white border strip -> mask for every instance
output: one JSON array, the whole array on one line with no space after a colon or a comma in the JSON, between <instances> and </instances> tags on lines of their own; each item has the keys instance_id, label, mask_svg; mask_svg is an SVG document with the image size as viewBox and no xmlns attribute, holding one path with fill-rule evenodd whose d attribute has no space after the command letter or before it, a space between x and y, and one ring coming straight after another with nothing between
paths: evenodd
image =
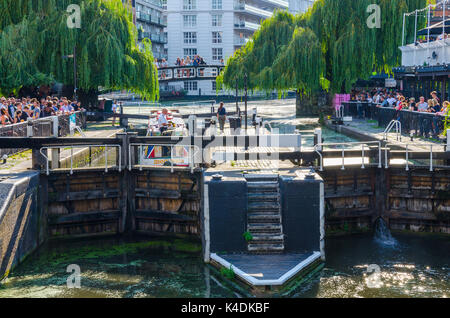
<instances>
[{"instance_id":1,"label":"white border strip","mask_svg":"<svg viewBox=\"0 0 450 318\"><path fill-rule=\"evenodd\" d=\"M204 190L204 211L203 215L204 219L204 237L205 241L204 252L204 260L207 264L210 260L210 225L209 204L209 187L207 183L205 181Z\"/></svg>"},{"instance_id":2,"label":"white border strip","mask_svg":"<svg viewBox=\"0 0 450 318\"><path fill-rule=\"evenodd\" d=\"M325 253L325 201L324 188L324 184L323 180L320 184L320 251L322 260L325 261L326 258Z\"/></svg>"},{"instance_id":3,"label":"white border strip","mask_svg":"<svg viewBox=\"0 0 450 318\"><path fill-rule=\"evenodd\" d=\"M309 257L303 261L298 264L293 268L287 272L278 279L274 280L263 280L257 279L246 273L240 269L219 256L215 253L211 253L211 258L218 263L223 266L227 268L232 268L235 273L236 274L250 284L254 286L260 286L273 285L271 286L278 285L276 286L282 285L289 280L303 269L321 257L321 253L316 251Z\"/></svg>"}]
</instances>

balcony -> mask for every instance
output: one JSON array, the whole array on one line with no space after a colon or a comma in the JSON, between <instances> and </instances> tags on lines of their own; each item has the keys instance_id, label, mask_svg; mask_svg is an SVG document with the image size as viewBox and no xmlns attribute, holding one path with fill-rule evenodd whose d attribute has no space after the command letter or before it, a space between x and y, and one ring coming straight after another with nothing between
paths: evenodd
<instances>
[{"instance_id":1,"label":"balcony","mask_svg":"<svg viewBox=\"0 0 450 318\"><path fill-rule=\"evenodd\" d=\"M145 38L147 38L151 40L151 42L156 43L163 44L167 44L167 36L162 34L156 34L148 32L139 32L138 39L141 40Z\"/></svg>"},{"instance_id":2,"label":"balcony","mask_svg":"<svg viewBox=\"0 0 450 318\"><path fill-rule=\"evenodd\" d=\"M249 14L261 18L268 18L272 17L273 13L274 12L272 12L257 8L257 7L242 3L235 2L234 6L234 10L242 13Z\"/></svg>"},{"instance_id":3,"label":"balcony","mask_svg":"<svg viewBox=\"0 0 450 318\"><path fill-rule=\"evenodd\" d=\"M246 44L249 40L249 38L241 37L243 38L239 37L235 37L234 40L234 45L237 46L242 46Z\"/></svg>"},{"instance_id":4,"label":"balcony","mask_svg":"<svg viewBox=\"0 0 450 318\"><path fill-rule=\"evenodd\" d=\"M259 29L260 28L260 24L248 22L246 21L235 21L234 25L235 29L242 29L250 31L254 31L253 32Z\"/></svg>"},{"instance_id":5,"label":"balcony","mask_svg":"<svg viewBox=\"0 0 450 318\"><path fill-rule=\"evenodd\" d=\"M162 27L167 27L167 23L164 21L162 17L153 16L142 12L137 11L136 14L136 19L141 21L144 22L156 25Z\"/></svg>"},{"instance_id":6,"label":"balcony","mask_svg":"<svg viewBox=\"0 0 450 318\"><path fill-rule=\"evenodd\" d=\"M286 9L288 9L289 5L290 4L286 1L280 0L262 0L260 1L265 2L269 4L270 4L279 8Z\"/></svg>"}]
</instances>

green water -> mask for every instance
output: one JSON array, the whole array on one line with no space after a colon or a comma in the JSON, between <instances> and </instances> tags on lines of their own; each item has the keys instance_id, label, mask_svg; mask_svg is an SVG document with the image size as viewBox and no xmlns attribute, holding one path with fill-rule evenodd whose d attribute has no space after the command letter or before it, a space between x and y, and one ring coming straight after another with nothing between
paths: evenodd
<instances>
[{"instance_id":1,"label":"green water","mask_svg":"<svg viewBox=\"0 0 450 318\"><path fill-rule=\"evenodd\" d=\"M108 238L56 242L48 243L18 267L0 287L0 297L197 297L238 297L240 294L225 287L221 279L213 275L208 266L204 265L201 258L200 245L195 241L177 239L139 238L134 237L126 239ZM294 297L450 297L450 238L446 236L393 234L398 244L386 246L377 242L370 233L362 235L328 238L326 242L327 261L323 270L294 291ZM66 271L68 264L78 264L81 270L81 289L67 289L66 281L70 274ZM367 284L367 267L371 264L379 264L382 285L378 288L369 288Z\"/></svg>"}]
</instances>

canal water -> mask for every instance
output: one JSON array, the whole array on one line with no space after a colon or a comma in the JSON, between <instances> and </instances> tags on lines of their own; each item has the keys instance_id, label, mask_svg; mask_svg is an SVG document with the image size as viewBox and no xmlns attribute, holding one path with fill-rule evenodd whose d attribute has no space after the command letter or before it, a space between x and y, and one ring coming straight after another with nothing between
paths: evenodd
<instances>
[{"instance_id":1,"label":"canal water","mask_svg":"<svg viewBox=\"0 0 450 318\"><path fill-rule=\"evenodd\" d=\"M223 280L211 271L202 261L199 242L179 238L167 239L144 237L132 237L124 239L112 238L90 239L71 241L51 242L41 248L10 274L0 287L0 298L9 297L212 297L241 297L240 293L224 286ZM326 242L326 251L327 259L324 269L308 280L292 293L293 297L323 298L330 297L450 297L450 241L447 236L431 235L419 235L394 233L395 244L385 244L372 234L362 234L328 238ZM67 281L71 273L67 273L67 267L70 263L80 266L81 275L80 288L67 289Z\"/></svg>"}]
</instances>

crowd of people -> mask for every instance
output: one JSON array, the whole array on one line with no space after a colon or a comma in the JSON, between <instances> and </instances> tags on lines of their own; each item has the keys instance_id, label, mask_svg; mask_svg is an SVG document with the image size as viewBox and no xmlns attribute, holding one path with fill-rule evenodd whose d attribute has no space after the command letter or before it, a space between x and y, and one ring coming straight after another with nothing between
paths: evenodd
<instances>
[{"instance_id":1,"label":"crowd of people","mask_svg":"<svg viewBox=\"0 0 450 318\"><path fill-rule=\"evenodd\" d=\"M450 102L445 101L441 103L436 91L431 92L429 98L427 99L422 95L417 102L414 97L408 98L398 91L389 91L386 89L368 92L364 91L356 93L354 91L351 95L351 100L356 101L375 103L379 107L387 107L394 108L397 110L405 110L421 112L426 112L444 116L450 111Z\"/></svg>"},{"instance_id":2,"label":"crowd of people","mask_svg":"<svg viewBox=\"0 0 450 318\"><path fill-rule=\"evenodd\" d=\"M394 116L394 119L400 120L400 111L404 110L409 111L425 113L430 113L436 115L430 121L431 126L430 129L434 137L437 138L439 134L439 127L444 117L450 115L450 101L441 101L436 91L430 92L430 96L427 100L424 96L420 96L419 100L417 100L413 97L408 98L398 91L390 91L386 89L379 89L368 92L364 91L358 92L352 92L351 99L353 101L367 102L372 103L381 108L392 108L397 111ZM358 108L358 115L361 117L362 108Z\"/></svg>"},{"instance_id":3,"label":"crowd of people","mask_svg":"<svg viewBox=\"0 0 450 318\"><path fill-rule=\"evenodd\" d=\"M183 58L178 57L173 65L179 67L188 66L203 66L207 64L203 57L196 55L191 59L190 55ZM177 78L184 77L190 77L191 73L191 70L187 68L188 69L177 69ZM167 60L163 58L162 60L155 59L155 64L158 69L165 68L169 67ZM164 79L168 76L167 71L161 70L159 75L160 79ZM224 66L224 60L222 58L219 63ZM201 68L199 71L201 77L203 71Z\"/></svg>"},{"instance_id":4,"label":"crowd of people","mask_svg":"<svg viewBox=\"0 0 450 318\"><path fill-rule=\"evenodd\" d=\"M70 114L82 109L80 102L75 100L72 101L65 97L60 98L48 96L48 97L39 99L27 97L20 98L10 97L9 98L3 97L0 98L0 126L3 126L25 122L30 118L32 119L36 119L65 114Z\"/></svg>"}]
</instances>

